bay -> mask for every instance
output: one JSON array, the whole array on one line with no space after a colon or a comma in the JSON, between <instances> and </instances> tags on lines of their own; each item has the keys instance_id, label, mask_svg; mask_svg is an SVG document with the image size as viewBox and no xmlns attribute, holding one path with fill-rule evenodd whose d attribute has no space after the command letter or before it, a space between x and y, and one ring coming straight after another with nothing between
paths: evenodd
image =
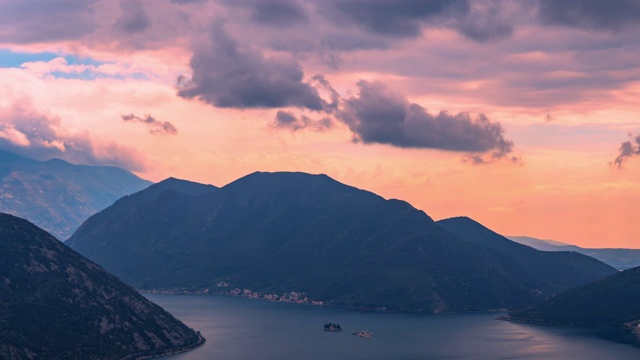
<instances>
[{"instance_id":1,"label":"bay","mask_svg":"<svg viewBox=\"0 0 640 360\"><path fill-rule=\"evenodd\" d=\"M169 360L191 360L264 359L269 360L310 359L381 359L415 360L420 359L579 359L583 360L610 359L640 359L640 348L603 339L587 330L528 325L494 320L496 313L478 313L427 315L392 313L369 313L343 309L271 302L233 297L184 295L144 294L152 301L163 307L189 326L201 332L207 340L205 345L193 351L163 358ZM337 333L323 331L323 324L339 323L344 331ZM374 337L369 339L353 336L350 332L364 329L374 333Z\"/></svg>"}]
</instances>

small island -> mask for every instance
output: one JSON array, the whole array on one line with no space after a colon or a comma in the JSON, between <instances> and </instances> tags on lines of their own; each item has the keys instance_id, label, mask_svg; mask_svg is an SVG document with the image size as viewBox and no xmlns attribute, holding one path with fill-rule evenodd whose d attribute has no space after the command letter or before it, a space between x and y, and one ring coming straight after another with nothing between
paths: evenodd
<instances>
[{"instance_id":1,"label":"small island","mask_svg":"<svg viewBox=\"0 0 640 360\"><path fill-rule=\"evenodd\" d=\"M327 323L325 324L324 325L324 331L333 332L338 332L342 331L341 327L339 324Z\"/></svg>"},{"instance_id":2,"label":"small island","mask_svg":"<svg viewBox=\"0 0 640 360\"><path fill-rule=\"evenodd\" d=\"M356 331L352 332L352 335L354 335L365 338L371 338L373 337L373 333L372 333L367 330L362 330L360 331Z\"/></svg>"}]
</instances>

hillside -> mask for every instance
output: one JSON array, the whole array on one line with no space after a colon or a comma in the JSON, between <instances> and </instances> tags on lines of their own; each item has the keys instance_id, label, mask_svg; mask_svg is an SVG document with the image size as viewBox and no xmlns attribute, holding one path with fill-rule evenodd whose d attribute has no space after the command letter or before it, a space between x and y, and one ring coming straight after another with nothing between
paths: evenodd
<instances>
[{"instance_id":1,"label":"hillside","mask_svg":"<svg viewBox=\"0 0 640 360\"><path fill-rule=\"evenodd\" d=\"M640 249L610 248L584 248L573 245L547 240L542 240L530 237L522 236L510 236L508 238L519 243L524 244L543 251L571 251L583 254L595 258L608 264L619 270L624 270L640 266Z\"/></svg>"},{"instance_id":2,"label":"hillside","mask_svg":"<svg viewBox=\"0 0 640 360\"><path fill-rule=\"evenodd\" d=\"M530 272L536 276L538 286L548 292L559 291L581 285L598 278L613 274L616 270L603 262L576 252L548 252L540 251L528 246L512 241L501 235L485 227L481 224L467 217L458 217L441 220L436 223L441 227L465 240L483 245L500 252L517 262Z\"/></svg>"},{"instance_id":3,"label":"hillside","mask_svg":"<svg viewBox=\"0 0 640 360\"><path fill-rule=\"evenodd\" d=\"M25 220L6 214L0 214L0 305L0 359L122 359L126 356L131 359L189 349L198 345L202 340L197 334L165 311L96 265L67 247L49 234Z\"/></svg>"},{"instance_id":4,"label":"hillside","mask_svg":"<svg viewBox=\"0 0 640 360\"><path fill-rule=\"evenodd\" d=\"M430 217L402 201L385 199L372 193L342 184L326 176L300 173L254 173L213 191L194 196L172 189L148 197L146 190L120 200L110 207L88 219L68 241L70 246L136 287L145 289L170 288L218 292L238 288L261 294L280 295L287 292L303 292L311 299L335 304L360 307L386 307L390 309L435 312L512 308L534 303L547 292L538 288L537 279L520 264L492 249L460 239L436 225Z\"/></svg>"},{"instance_id":5,"label":"hillside","mask_svg":"<svg viewBox=\"0 0 640 360\"><path fill-rule=\"evenodd\" d=\"M0 212L6 212L27 219L48 231L60 240L65 240L91 215L105 208L123 196L145 188L152 183L144 180L125 170L115 167L73 165L61 160L38 161L0 150Z\"/></svg>"},{"instance_id":6,"label":"hillside","mask_svg":"<svg viewBox=\"0 0 640 360\"><path fill-rule=\"evenodd\" d=\"M640 322L640 277L640 267L620 272L600 280L570 290L547 300L535 306L522 310L510 312L506 319L555 325L597 328L638 330Z\"/></svg>"}]
</instances>

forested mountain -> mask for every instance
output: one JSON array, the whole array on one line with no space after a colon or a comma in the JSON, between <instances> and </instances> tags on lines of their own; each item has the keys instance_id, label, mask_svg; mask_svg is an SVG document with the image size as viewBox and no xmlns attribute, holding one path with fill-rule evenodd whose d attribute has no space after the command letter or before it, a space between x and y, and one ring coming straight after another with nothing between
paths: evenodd
<instances>
[{"instance_id":1,"label":"forested mountain","mask_svg":"<svg viewBox=\"0 0 640 360\"><path fill-rule=\"evenodd\" d=\"M25 220L6 214L0 214L0 359L122 359L126 357L132 359L170 353L195 347L203 341L198 334L158 306L150 302L136 291L99 267L58 241L51 235Z\"/></svg>"},{"instance_id":2,"label":"forested mountain","mask_svg":"<svg viewBox=\"0 0 640 360\"><path fill-rule=\"evenodd\" d=\"M88 219L68 241L70 246L136 287L145 289L168 288L218 291L220 283L261 294L292 292L303 292L311 299L336 304L361 307L386 307L390 309L436 312L520 307L532 304L548 293L536 276L515 260L489 247L463 240L438 226L430 217L403 201L385 199L375 194L342 184L326 176L300 173L254 173L220 188L198 194L188 194L165 182L166 190L161 192L150 188L117 201L114 205ZM606 270L599 262L596 266Z\"/></svg>"},{"instance_id":3,"label":"forested mountain","mask_svg":"<svg viewBox=\"0 0 640 360\"><path fill-rule=\"evenodd\" d=\"M489 247L507 256L520 264L537 278L536 286L549 292L562 291L614 273L617 271L610 266L598 260L576 252L550 252L540 251L528 246L512 241L501 235L485 227L481 224L467 217L456 217L437 221L438 225L463 239Z\"/></svg>"},{"instance_id":4,"label":"forested mountain","mask_svg":"<svg viewBox=\"0 0 640 360\"><path fill-rule=\"evenodd\" d=\"M625 329L639 332L640 313L640 267L636 267L570 290L558 295L530 308L509 313L507 319L555 325L615 329Z\"/></svg>"}]
</instances>

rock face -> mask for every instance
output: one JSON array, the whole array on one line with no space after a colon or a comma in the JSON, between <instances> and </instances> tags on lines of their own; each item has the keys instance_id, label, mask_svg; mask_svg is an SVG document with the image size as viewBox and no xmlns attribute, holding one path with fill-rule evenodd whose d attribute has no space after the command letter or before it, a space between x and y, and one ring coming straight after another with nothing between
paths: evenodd
<instances>
[{"instance_id":1,"label":"rock face","mask_svg":"<svg viewBox=\"0 0 640 360\"><path fill-rule=\"evenodd\" d=\"M0 359L110 359L135 358L184 350L197 346L202 340L199 335L158 306L150 302L133 289L85 258L58 241L54 237L25 220L6 214L0 214Z\"/></svg>"},{"instance_id":2,"label":"rock face","mask_svg":"<svg viewBox=\"0 0 640 360\"><path fill-rule=\"evenodd\" d=\"M125 170L115 167L73 165L61 160L37 161L0 150L0 211L27 219L52 234L60 240L66 240L77 228L88 217L112 204L122 196L136 192L149 186L151 182L144 180Z\"/></svg>"},{"instance_id":3,"label":"rock face","mask_svg":"<svg viewBox=\"0 0 640 360\"><path fill-rule=\"evenodd\" d=\"M537 276L517 261L487 246L463 240L438 226L430 217L403 201L383 199L375 194L342 184L326 176L300 173L254 173L225 186L195 194L180 190L175 179L154 185L145 190L117 201L114 205L88 219L68 241L68 245L138 288L181 288L215 291L219 286L252 290L251 295L302 292L312 300L357 307L385 307L389 309L432 312L478 310L530 305L549 293L546 288L541 288Z\"/></svg>"}]
</instances>

